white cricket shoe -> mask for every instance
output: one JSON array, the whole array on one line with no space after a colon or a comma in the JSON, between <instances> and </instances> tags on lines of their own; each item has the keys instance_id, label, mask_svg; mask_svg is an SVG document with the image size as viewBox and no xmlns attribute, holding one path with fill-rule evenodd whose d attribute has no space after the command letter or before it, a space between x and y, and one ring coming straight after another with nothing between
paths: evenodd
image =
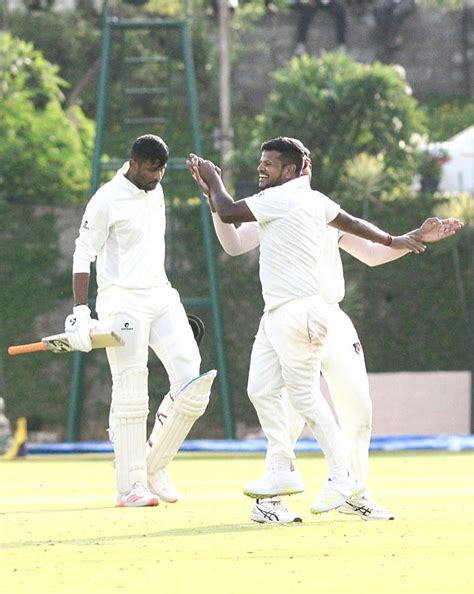
<instances>
[{"instance_id":1,"label":"white cricket shoe","mask_svg":"<svg viewBox=\"0 0 474 594\"><path fill-rule=\"evenodd\" d=\"M151 492L159 497L163 501L169 503L174 503L178 501L179 495L169 478L168 473L166 468L162 468L157 471L153 477L148 476L148 487Z\"/></svg>"},{"instance_id":2,"label":"white cricket shoe","mask_svg":"<svg viewBox=\"0 0 474 594\"><path fill-rule=\"evenodd\" d=\"M326 484L321 491L318 497L313 503L311 507L311 512L317 514L327 512L333 509L339 508L347 499L360 494L363 490L363 486L349 473L344 477L335 477L329 478Z\"/></svg>"},{"instance_id":3,"label":"white cricket shoe","mask_svg":"<svg viewBox=\"0 0 474 594\"><path fill-rule=\"evenodd\" d=\"M142 483L136 482L128 494L118 494L116 505L118 507L142 507L155 506L159 505L159 497L152 494Z\"/></svg>"},{"instance_id":4,"label":"white cricket shoe","mask_svg":"<svg viewBox=\"0 0 474 594\"><path fill-rule=\"evenodd\" d=\"M282 504L281 499L277 498L273 498L271 499L257 499L252 509L250 517L251 520L260 523L282 524L295 523L301 523L303 518L291 512L287 507Z\"/></svg>"},{"instance_id":5,"label":"white cricket shoe","mask_svg":"<svg viewBox=\"0 0 474 594\"><path fill-rule=\"evenodd\" d=\"M277 469L273 468L259 480L249 483L244 487L243 492L246 495L253 498L268 498L276 496L290 495L303 492L304 488L303 481L299 473L296 469L288 470Z\"/></svg>"},{"instance_id":6,"label":"white cricket shoe","mask_svg":"<svg viewBox=\"0 0 474 594\"><path fill-rule=\"evenodd\" d=\"M366 521L381 520L394 520L395 518L394 514L388 510L382 507L372 500L365 494L359 494L361 495L351 497L344 502L338 509L339 512L346 514L359 516L362 519Z\"/></svg>"}]
</instances>

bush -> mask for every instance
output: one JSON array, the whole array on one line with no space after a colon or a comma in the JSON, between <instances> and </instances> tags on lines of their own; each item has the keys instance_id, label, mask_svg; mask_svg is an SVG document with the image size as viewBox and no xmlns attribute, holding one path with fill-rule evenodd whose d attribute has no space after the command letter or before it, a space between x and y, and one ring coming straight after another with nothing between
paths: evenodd
<instances>
[{"instance_id":1,"label":"bush","mask_svg":"<svg viewBox=\"0 0 474 594\"><path fill-rule=\"evenodd\" d=\"M471 98L467 98L458 97L450 99L432 99L426 102L423 106L427 118L428 136L430 142L443 142L472 125L474 121L474 105Z\"/></svg>"},{"instance_id":2,"label":"bush","mask_svg":"<svg viewBox=\"0 0 474 594\"><path fill-rule=\"evenodd\" d=\"M44 59L41 53L33 49L33 45L4 34L0 39L0 119L3 123L0 133L0 159L2 163L2 174L0 178L0 196L13 201L18 200L39 203L73 203L82 198L89 186L90 168L94 128L77 106L68 112L62 109L62 88L65 84L58 75L58 69Z\"/></svg>"},{"instance_id":3,"label":"bush","mask_svg":"<svg viewBox=\"0 0 474 594\"><path fill-rule=\"evenodd\" d=\"M299 137L311 151L315 184L320 191L333 195L337 192L345 163L361 153L383 157L387 176L393 186L410 183L414 170L414 160L410 143L413 133L424 131L423 115L410 91L399 67L377 63L369 65L359 63L340 53L327 53L320 60L306 55L293 59L275 74L275 87L268 100L264 113L257 118L256 133L260 140L281 135ZM254 155L255 166L259 155ZM243 156L249 151L244 148ZM254 141L251 145L254 151Z\"/></svg>"}]
</instances>

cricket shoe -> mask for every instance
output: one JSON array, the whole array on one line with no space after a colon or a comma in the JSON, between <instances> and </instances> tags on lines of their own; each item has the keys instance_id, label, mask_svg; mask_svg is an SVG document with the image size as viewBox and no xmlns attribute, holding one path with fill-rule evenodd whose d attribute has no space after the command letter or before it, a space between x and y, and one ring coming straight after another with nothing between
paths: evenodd
<instances>
[{"instance_id":1,"label":"cricket shoe","mask_svg":"<svg viewBox=\"0 0 474 594\"><path fill-rule=\"evenodd\" d=\"M158 496L160 500L169 503L174 503L178 501L179 495L169 478L168 473L166 468L161 468L152 476L148 475L148 489L154 494Z\"/></svg>"},{"instance_id":2,"label":"cricket shoe","mask_svg":"<svg viewBox=\"0 0 474 594\"><path fill-rule=\"evenodd\" d=\"M253 498L269 498L279 496L290 495L303 492L304 486L302 479L299 473L296 469L288 470L277 469L273 468L259 480L247 484L243 490L244 494Z\"/></svg>"},{"instance_id":3,"label":"cricket shoe","mask_svg":"<svg viewBox=\"0 0 474 594\"><path fill-rule=\"evenodd\" d=\"M345 501L338 509L339 512L346 514L359 516L362 519L366 521L381 520L394 520L395 518L393 513L379 505L364 494L353 496Z\"/></svg>"},{"instance_id":4,"label":"cricket shoe","mask_svg":"<svg viewBox=\"0 0 474 594\"><path fill-rule=\"evenodd\" d=\"M360 494L363 490L363 486L348 472L346 476L330 477L317 498L313 503L311 507L311 512L315 514L327 512L333 509L338 509L348 499Z\"/></svg>"},{"instance_id":5,"label":"cricket shoe","mask_svg":"<svg viewBox=\"0 0 474 594\"><path fill-rule=\"evenodd\" d=\"M273 498L271 499L257 499L252 509L250 517L251 520L260 523L280 524L297 523L301 523L303 518L291 512L287 507L282 504L281 499L277 498Z\"/></svg>"},{"instance_id":6,"label":"cricket shoe","mask_svg":"<svg viewBox=\"0 0 474 594\"><path fill-rule=\"evenodd\" d=\"M142 483L136 482L128 494L118 494L116 505L118 507L147 507L159 505L159 497L151 493Z\"/></svg>"}]
</instances>

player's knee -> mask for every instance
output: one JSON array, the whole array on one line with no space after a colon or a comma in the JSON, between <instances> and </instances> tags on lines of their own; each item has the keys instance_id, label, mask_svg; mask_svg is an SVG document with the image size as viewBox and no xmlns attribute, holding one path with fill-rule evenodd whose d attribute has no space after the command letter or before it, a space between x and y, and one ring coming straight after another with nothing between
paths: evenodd
<instances>
[{"instance_id":1,"label":"player's knee","mask_svg":"<svg viewBox=\"0 0 474 594\"><path fill-rule=\"evenodd\" d=\"M113 376L112 404L113 412L115 417L124 415L128 416L137 414L142 415L148 413L148 369L144 366L139 366L126 369Z\"/></svg>"}]
</instances>

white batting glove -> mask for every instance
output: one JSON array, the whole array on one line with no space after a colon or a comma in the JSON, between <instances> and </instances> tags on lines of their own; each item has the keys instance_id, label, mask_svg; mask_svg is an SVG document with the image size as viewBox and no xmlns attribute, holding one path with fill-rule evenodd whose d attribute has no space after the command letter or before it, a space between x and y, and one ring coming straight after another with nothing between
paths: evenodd
<instances>
[{"instance_id":1,"label":"white batting glove","mask_svg":"<svg viewBox=\"0 0 474 594\"><path fill-rule=\"evenodd\" d=\"M67 316L65 323L65 330L72 348L79 351L88 352L92 349L92 345L90 336L90 332L92 325L91 313L89 307L86 305L78 305L73 307L73 314Z\"/></svg>"}]
</instances>

